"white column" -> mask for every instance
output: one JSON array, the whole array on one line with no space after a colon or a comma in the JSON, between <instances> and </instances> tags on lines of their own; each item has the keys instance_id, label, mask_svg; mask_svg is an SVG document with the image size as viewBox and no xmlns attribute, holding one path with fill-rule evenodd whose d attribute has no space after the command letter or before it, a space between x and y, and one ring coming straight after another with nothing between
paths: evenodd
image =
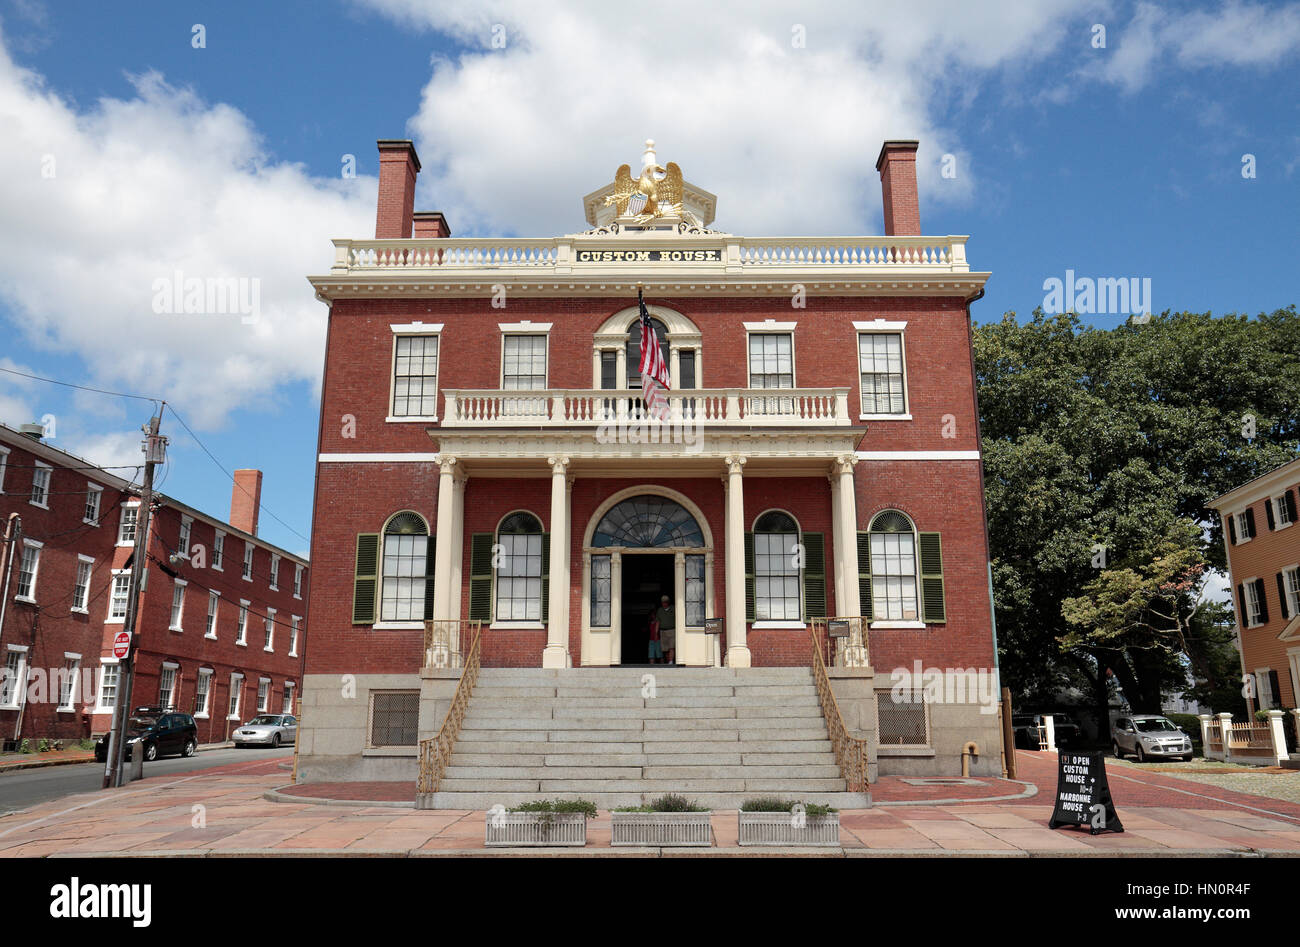
<instances>
[{"instance_id":1,"label":"white column","mask_svg":"<svg viewBox=\"0 0 1300 947\"><path fill-rule=\"evenodd\" d=\"M1217 715L1220 721L1220 727L1222 738L1222 743L1223 753L1222 760L1226 762L1231 762L1230 737L1232 721L1232 714L1224 712Z\"/></svg>"},{"instance_id":2,"label":"white column","mask_svg":"<svg viewBox=\"0 0 1300 947\"><path fill-rule=\"evenodd\" d=\"M850 616L861 615L860 595L857 582L860 569L858 561L856 501L854 469L857 459L855 455L847 454L837 458L835 464L838 503L836 529L840 536L840 547L837 552L837 575L843 570L843 614Z\"/></svg>"},{"instance_id":3,"label":"white column","mask_svg":"<svg viewBox=\"0 0 1300 947\"><path fill-rule=\"evenodd\" d=\"M568 491L566 471L569 457L549 457L552 474L550 532L550 576L547 644L543 654L543 668L565 668L569 664L568 641L568 613L569 593L567 577L568 573Z\"/></svg>"},{"instance_id":4,"label":"white column","mask_svg":"<svg viewBox=\"0 0 1300 947\"><path fill-rule=\"evenodd\" d=\"M736 455L729 455L725 458L728 468L728 481L725 530L726 538L726 629L728 642L727 667L751 667L751 657L747 644L745 593L743 470L746 458Z\"/></svg>"},{"instance_id":5,"label":"white column","mask_svg":"<svg viewBox=\"0 0 1300 947\"><path fill-rule=\"evenodd\" d=\"M616 360L616 388L622 390L627 388L626 343L617 349Z\"/></svg>"},{"instance_id":6,"label":"white column","mask_svg":"<svg viewBox=\"0 0 1300 947\"><path fill-rule=\"evenodd\" d=\"M455 531L456 511L456 500L459 495L455 487L455 457L443 455L440 460L440 472L436 532L433 619L437 621L449 619L452 614L451 599L453 594L452 577L453 543L451 539Z\"/></svg>"},{"instance_id":7,"label":"white column","mask_svg":"<svg viewBox=\"0 0 1300 947\"><path fill-rule=\"evenodd\" d=\"M670 384L673 391L680 390L680 351L674 346L670 346Z\"/></svg>"},{"instance_id":8,"label":"white column","mask_svg":"<svg viewBox=\"0 0 1300 947\"><path fill-rule=\"evenodd\" d=\"M449 618L459 622L462 614L463 576L464 500L467 479L462 469L454 479L453 490L454 512L450 545L451 559L449 589L450 605ZM463 651L472 643L468 640L461 641L461 630L458 624L457 632L452 635L451 646L451 667L461 667ZM440 541L447 541L441 537Z\"/></svg>"},{"instance_id":9,"label":"white column","mask_svg":"<svg viewBox=\"0 0 1300 947\"><path fill-rule=\"evenodd\" d=\"M838 480L835 474L831 473L827 477L832 507L832 543L833 578L835 590L834 616L846 616L852 614L846 610L843 591L844 583L844 565L841 553L843 544L840 510L840 492Z\"/></svg>"},{"instance_id":10,"label":"white column","mask_svg":"<svg viewBox=\"0 0 1300 947\"><path fill-rule=\"evenodd\" d=\"M1275 766L1280 766L1282 762L1289 759L1283 725L1284 714L1282 710L1272 708L1268 713L1268 720L1273 747Z\"/></svg>"}]
</instances>

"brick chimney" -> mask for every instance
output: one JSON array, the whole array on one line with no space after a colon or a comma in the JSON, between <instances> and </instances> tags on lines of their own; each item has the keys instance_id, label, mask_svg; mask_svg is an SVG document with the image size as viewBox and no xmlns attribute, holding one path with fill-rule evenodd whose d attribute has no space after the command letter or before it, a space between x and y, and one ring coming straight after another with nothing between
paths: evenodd
<instances>
[{"instance_id":1,"label":"brick chimney","mask_svg":"<svg viewBox=\"0 0 1300 947\"><path fill-rule=\"evenodd\" d=\"M263 476L262 471L254 469L239 469L234 471L230 517L229 521L232 526L252 535L257 535L258 519L260 504L260 494Z\"/></svg>"},{"instance_id":2,"label":"brick chimney","mask_svg":"<svg viewBox=\"0 0 1300 947\"><path fill-rule=\"evenodd\" d=\"M414 237L418 239L425 238L447 238L451 236L449 226L441 212L415 212L413 216Z\"/></svg>"},{"instance_id":3,"label":"brick chimney","mask_svg":"<svg viewBox=\"0 0 1300 947\"><path fill-rule=\"evenodd\" d=\"M918 191L915 165L918 142L914 140L893 140L884 142L876 166L881 178L884 216L884 232L886 236L903 235L920 235Z\"/></svg>"},{"instance_id":4,"label":"brick chimney","mask_svg":"<svg viewBox=\"0 0 1300 947\"><path fill-rule=\"evenodd\" d=\"M421 166L413 143L409 140L377 140L380 163L376 226L376 239L407 239L411 237L416 178Z\"/></svg>"}]
</instances>

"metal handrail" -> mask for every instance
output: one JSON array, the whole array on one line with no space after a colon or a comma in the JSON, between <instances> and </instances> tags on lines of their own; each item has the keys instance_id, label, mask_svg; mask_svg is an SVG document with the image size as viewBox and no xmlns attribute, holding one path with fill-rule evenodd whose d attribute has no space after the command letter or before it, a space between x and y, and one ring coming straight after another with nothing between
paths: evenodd
<instances>
[{"instance_id":1,"label":"metal handrail","mask_svg":"<svg viewBox=\"0 0 1300 947\"><path fill-rule=\"evenodd\" d=\"M821 708L840 770L850 792L867 792L869 788L868 742L849 735L832 689L821 652L823 646L818 634L818 627L826 628L825 620L813 622L810 627L811 643L811 664Z\"/></svg>"},{"instance_id":2,"label":"metal handrail","mask_svg":"<svg viewBox=\"0 0 1300 947\"><path fill-rule=\"evenodd\" d=\"M449 708L437 735L420 742L420 751L417 790L418 794L430 794L437 791L450 760L481 665L481 622L475 622L473 640L465 657L463 670ZM426 625L426 641L431 631L432 621Z\"/></svg>"}]
</instances>

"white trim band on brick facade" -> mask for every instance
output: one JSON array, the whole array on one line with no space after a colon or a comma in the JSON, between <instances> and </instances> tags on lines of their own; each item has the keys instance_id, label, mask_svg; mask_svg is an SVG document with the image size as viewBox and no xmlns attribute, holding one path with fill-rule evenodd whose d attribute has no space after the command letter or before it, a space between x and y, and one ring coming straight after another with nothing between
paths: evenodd
<instances>
[{"instance_id":1,"label":"white trim band on brick facade","mask_svg":"<svg viewBox=\"0 0 1300 947\"><path fill-rule=\"evenodd\" d=\"M855 452L858 460L883 461L929 461L933 460L946 461L981 460L980 452L976 450L926 451L901 451L861 451Z\"/></svg>"},{"instance_id":2,"label":"white trim band on brick facade","mask_svg":"<svg viewBox=\"0 0 1300 947\"><path fill-rule=\"evenodd\" d=\"M318 455L318 463L363 463L386 462L434 463L439 463L439 453L400 452L396 453L359 453L323 453Z\"/></svg>"},{"instance_id":3,"label":"white trim band on brick facade","mask_svg":"<svg viewBox=\"0 0 1300 947\"><path fill-rule=\"evenodd\" d=\"M856 331L861 332L903 332L908 325L908 321L895 321L880 319L870 321L854 321L853 325Z\"/></svg>"},{"instance_id":4,"label":"white trim band on brick facade","mask_svg":"<svg viewBox=\"0 0 1300 947\"><path fill-rule=\"evenodd\" d=\"M408 324L390 324L390 330L395 334L436 334L441 333L444 327L444 323L429 323L415 322Z\"/></svg>"}]
</instances>

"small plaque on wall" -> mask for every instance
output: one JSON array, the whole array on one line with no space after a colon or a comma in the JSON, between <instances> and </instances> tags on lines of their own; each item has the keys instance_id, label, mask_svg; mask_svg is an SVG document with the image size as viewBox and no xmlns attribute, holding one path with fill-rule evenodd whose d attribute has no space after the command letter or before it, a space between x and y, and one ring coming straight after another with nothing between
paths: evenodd
<instances>
[{"instance_id":1,"label":"small plaque on wall","mask_svg":"<svg viewBox=\"0 0 1300 947\"><path fill-rule=\"evenodd\" d=\"M828 635L832 638L847 638L850 634L850 628L849 621L845 619L838 619L828 621Z\"/></svg>"},{"instance_id":2,"label":"small plaque on wall","mask_svg":"<svg viewBox=\"0 0 1300 947\"><path fill-rule=\"evenodd\" d=\"M722 619L718 618L706 618L704 622L704 630L706 634L722 634Z\"/></svg>"}]
</instances>

